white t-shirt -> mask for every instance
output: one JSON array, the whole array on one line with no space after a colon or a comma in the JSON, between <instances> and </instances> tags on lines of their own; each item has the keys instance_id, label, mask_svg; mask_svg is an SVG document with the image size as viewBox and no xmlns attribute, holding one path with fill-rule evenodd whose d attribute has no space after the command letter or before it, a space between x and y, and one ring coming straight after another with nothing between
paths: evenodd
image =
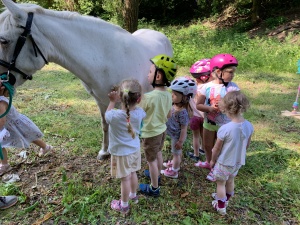
<instances>
[{"instance_id":1,"label":"white t-shirt","mask_svg":"<svg viewBox=\"0 0 300 225\"><path fill-rule=\"evenodd\" d=\"M238 123L234 122L230 122L220 127L217 133L217 137L223 141L223 146L220 154L217 160L217 162L223 165L228 166L245 165L246 152L246 148L248 141L254 130L252 124L247 120L242 121L244 122Z\"/></svg>"},{"instance_id":2,"label":"white t-shirt","mask_svg":"<svg viewBox=\"0 0 300 225\"><path fill-rule=\"evenodd\" d=\"M141 126L142 121L146 114L144 110L137 106L134 110L130 111L130 122L133 129L136 134L134 140L129 132L128 134L127 121L127 115L125 111L118 109L114 109L110 110L105 113L105 117L106 121L109 125L109 143L108 150L110 154L118 156L124 156L129 155L138 151L140 151L140 142L139 137Z\"/></svg>"}]
</instances>

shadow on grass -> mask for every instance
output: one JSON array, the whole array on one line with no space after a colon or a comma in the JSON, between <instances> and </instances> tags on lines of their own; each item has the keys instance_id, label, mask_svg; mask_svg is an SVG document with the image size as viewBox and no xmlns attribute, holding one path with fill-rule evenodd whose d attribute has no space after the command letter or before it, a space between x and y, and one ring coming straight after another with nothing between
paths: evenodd
<instances>
[{"instance_id":1,"label":"shadow on grass","mask_svg":"<svg viewBox=\"0 0 300 225\"><path fill-rule=\"evenodd\" d=\"M236 190L235 207L233 211L238 214L242 214L249 221L259 221L264 222L268 221L276 224L280 223L297 224L300 218L298 210L300 206L298 202L300 190L299 182L300 176L299 168L300 158L298 153L285 148L282 148L272 141L268 141L264 142L260 141L253 141L251 144L251 148L248 153L245 166L240 171L236 180Z\"/></svg>"}]
</instances>

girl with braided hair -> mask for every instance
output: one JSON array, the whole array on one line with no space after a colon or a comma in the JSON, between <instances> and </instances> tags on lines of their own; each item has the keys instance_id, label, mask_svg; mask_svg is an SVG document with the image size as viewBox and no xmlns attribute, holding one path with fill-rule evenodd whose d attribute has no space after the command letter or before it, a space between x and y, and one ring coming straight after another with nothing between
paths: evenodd
<instances>
[{"instance_id":1,"label":"girl with braided hair","mask_svg":"<svg viewBox=\"0 0 300 225\"><path fill-rule=\"evenodd\" d=\"M136 172L141 169L141 161L140 142L139 138L142 120L146 115L145 111L136 105L141 101L142 89L138 81L133 79L128 79L121 82L118 91L113 91L108 94L110 101L105 116L106 121L109 125L109 141L110 139L108 150L111 155L111 175L121 179L121 200L113 200L111 203L111 208L124 214L128 213L130 209L129 204L129 200L138 203L138 197L136 194L138 186L138 180ZM121 109L115 109L115 105L117 102L121 102Z\"/></svg>"}]
</instances>

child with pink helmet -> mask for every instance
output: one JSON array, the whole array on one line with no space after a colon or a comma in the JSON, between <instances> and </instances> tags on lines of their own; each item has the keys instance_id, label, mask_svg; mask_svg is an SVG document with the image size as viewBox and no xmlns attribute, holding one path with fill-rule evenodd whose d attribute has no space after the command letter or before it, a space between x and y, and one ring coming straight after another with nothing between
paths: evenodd
<instances>
[{"instance_id":1,"label":"child with pink helmet","mask_svg":"<svg viewBox=\"0 0 300 225\"><path fill-rule=\"evenodd\" d=\"M212 149L214 145L216 139L216 135L219 128L226 123L230 122L230 118L229 118L219 110L218 103L220 99L224 97L229 90L239 90L238 86L232 81L235 72L238 65L238 61L233 55L225 53L221 53L223 54L218 54L211 58L210 63L210 70L214 78L211 82L205 83L201 89L198 93L196 108L204 113L203 134L203 145L206 157L206 161L202 162L200 161L194 164L197 167L204 168L212 170L210 163L212 155ZM207 179L211 181L215 181L212 171L208 174Z\"/></svg>"},{"instance_id":2,"label":"child with pink helmet","mask_svg":"<svg viewBox=\"0 0 300 225\"><path fill-rule=\"evenodd\" d=\"M204 113L200 111L196 108L196 104L198 96L198 91L200 91L202 87L205 83L209 82L214 79L211 75L210 68L210 59L206 58L197 61L191 66L190 71L191 75L196 79L197 87L197 93L195 97L191 100L190 101L190 105L193 110L193 116L190 120L190 129L192 130L193 138L193 143L192 147L194 150L193 152L189 152L187 153L188 157L189 157L197 162L199 161L199 153L203 155L205 154L205 153L202 147L203 129L203 123Z\"/></svg>"}]
</instances>

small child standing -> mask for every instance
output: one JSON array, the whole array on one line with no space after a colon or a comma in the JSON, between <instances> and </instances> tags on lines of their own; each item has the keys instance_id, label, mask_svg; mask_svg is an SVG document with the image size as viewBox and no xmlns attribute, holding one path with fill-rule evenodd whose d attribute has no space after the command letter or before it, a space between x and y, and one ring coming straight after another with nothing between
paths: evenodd
<instances>
[{"instance_id":1,"label":"small child standing","mask_svg":"<svg viewBox=\"0 0 300 225\"><path fill-rule=\"evenodd\" d=\"M141 101L142 89L138 81L133 79L128 79L120 83L119 92L113 91L108 95L110 100L105 116L106 121L109 125L109 137L110 141L109 146L109 152L111 155L111 175L121 179L121 200L113 200L111 203L111 208L124 214L128 213L130 209L129 204L129 199L137 203L138 201L138 197L136 193L138 186L138 180L136 172L141 169L141 162L140 141L139 137L142 120L147 115L142 108L136 106ZM121 100L121 109L114 109L115 104Z\"/></svg>"},{"instance_id":2,"label":"small child standing","mask_svg":"<svg viewBox=\"0 0 300 225\"><path fill-rule=\"evenodd\" d=\"M205 153L206 159L204 162L200 161L194 164L197 167L205 168L211 170L210 162L212 153L212 149L214 145L216 139L216 135L219 128L226 123L230 122L230 118L229 118L219 110L218 103L220 99L224 97L227 92L232 89L239 90L238 86L232 81L235 72L238 65L238 61L233 55L224 53L225 54L218 54L211 58L210 63L210 68L212 75L214 78L211 82L205 83L200 91L197 101L197 109L204 112L203 135L203 145ZM211 171L206 178L211 181L214 181L213 175Z\"/></svg>"},{"instance_id":3,"label":"small child standing","mask_svg":"<svg viewBox=\"0 0 300 225\"><path fill-rule=\"evenodd\" d=\"M211 76L210 67L210 59L201 59L193 64L190 69L190 72L192 76L196 79L197 87L197 93L195 97L191 100L190 101L190 105L193 110L193 116L190 120L190 129L192 130L193 138L193 143L192 147L194 151L192 152L187 152L188 157L192 159L197 162L199 161L199 154L204 155L205 153L202 146L203 142L203 123L204 113L200 111L196 108L196 105L198 97L198 93L201 89L204 84L213 80L213 77Z\"/></svg>"},{"instance_id":4,"label":"small child standing","mask_svg":"<svg viewBox=\"0 0 300 225\"><path fill-rule=\"evenodd\" d=\"M191 99L195 96L197 88L196 84L194 80L183 77L175 80L171 83L170 89L172 90L172 98L173 106L171 111L172 115L167 122L167 133L171 138L171 149L173 157L172 161L162 164L168 168L160 172L167 177L174 178L178 178L178 171L180 170L180 166L182 155L182 150L183 144L186 139L187 135L187 129L189 122L189 118L192 116L193 112L189 104L190 99Z\"/></svg>"},{"instance_id":5,"label":"small child standing","mask_svg":"<svg viewBox=\"0 0 300 225\"><path fill-rule=\"evenodd\" d=\"M22 114L17 111L15 107L12 104L8 113L0 119L0 130L7 129L9 135L5 136L1 144L2 148L3 158L0 162L0 176L1 176L13 169L8 162L8 156L6 148L14 147L15 148L28 148L32 142L33 143L41 148L38 154L40 157L50 153L53 148L52 146L48 145L41 139L43 135L39 128L29 118ZM3 115L7 110L9 105L9 101L8 97L9 91L13 94L10 95L13 96L14 90L13 86L14 82L12 83L6 84L6 87L2 86L0 88L0 115Z\"/></svg>"},{"instance_id":6,"label":"small child standing","mask_svg":"<svg viewBox=\"0 0 300 225\"><path fill-rule=\"evenodd\" d=\"M212 196L215 200L211 201L213 206L221 215L226 215L226 207L230 198L234 193L234 179L242 165L245 165L246 151L248 149L251 139L252 134L254 130L252 125L248 120L244 119L243 114L249 108L249 102L245 95L238 91L232 91L227 93L223 99L219 103L220 110L225 113L232 121L220 127L217 133L217 140L212 150L212 158L209 165L214 168L213 172L217 185L217 193L213 193Z\"/></svg>"},{"instance_id":7,"label":"small child standing","mask_svg":"<svg viewBox=\"0 0 300 225\"><path fill-rule=\"evenodd\" d=\"M153 87L155 89L145 94L142 103L142 107L146 112L146 117L143 124L141 138L142 136L142 142L143 148L149 169L144 171L144 174L151 179L151 184L139 184L140 192L146 195L156 197L160 196L159 178L160 179L159 174L163 167L163 159L161 151L164 145L166 126L166 122L171 115L172 101L171 93L167 91L166 87L170 86L170 82L174 79L177 71L177 64L172 58L163 54L162 55L158 55L151 59L152 64L148 76L148 81Z\"/></svg>"}]
</instances>

